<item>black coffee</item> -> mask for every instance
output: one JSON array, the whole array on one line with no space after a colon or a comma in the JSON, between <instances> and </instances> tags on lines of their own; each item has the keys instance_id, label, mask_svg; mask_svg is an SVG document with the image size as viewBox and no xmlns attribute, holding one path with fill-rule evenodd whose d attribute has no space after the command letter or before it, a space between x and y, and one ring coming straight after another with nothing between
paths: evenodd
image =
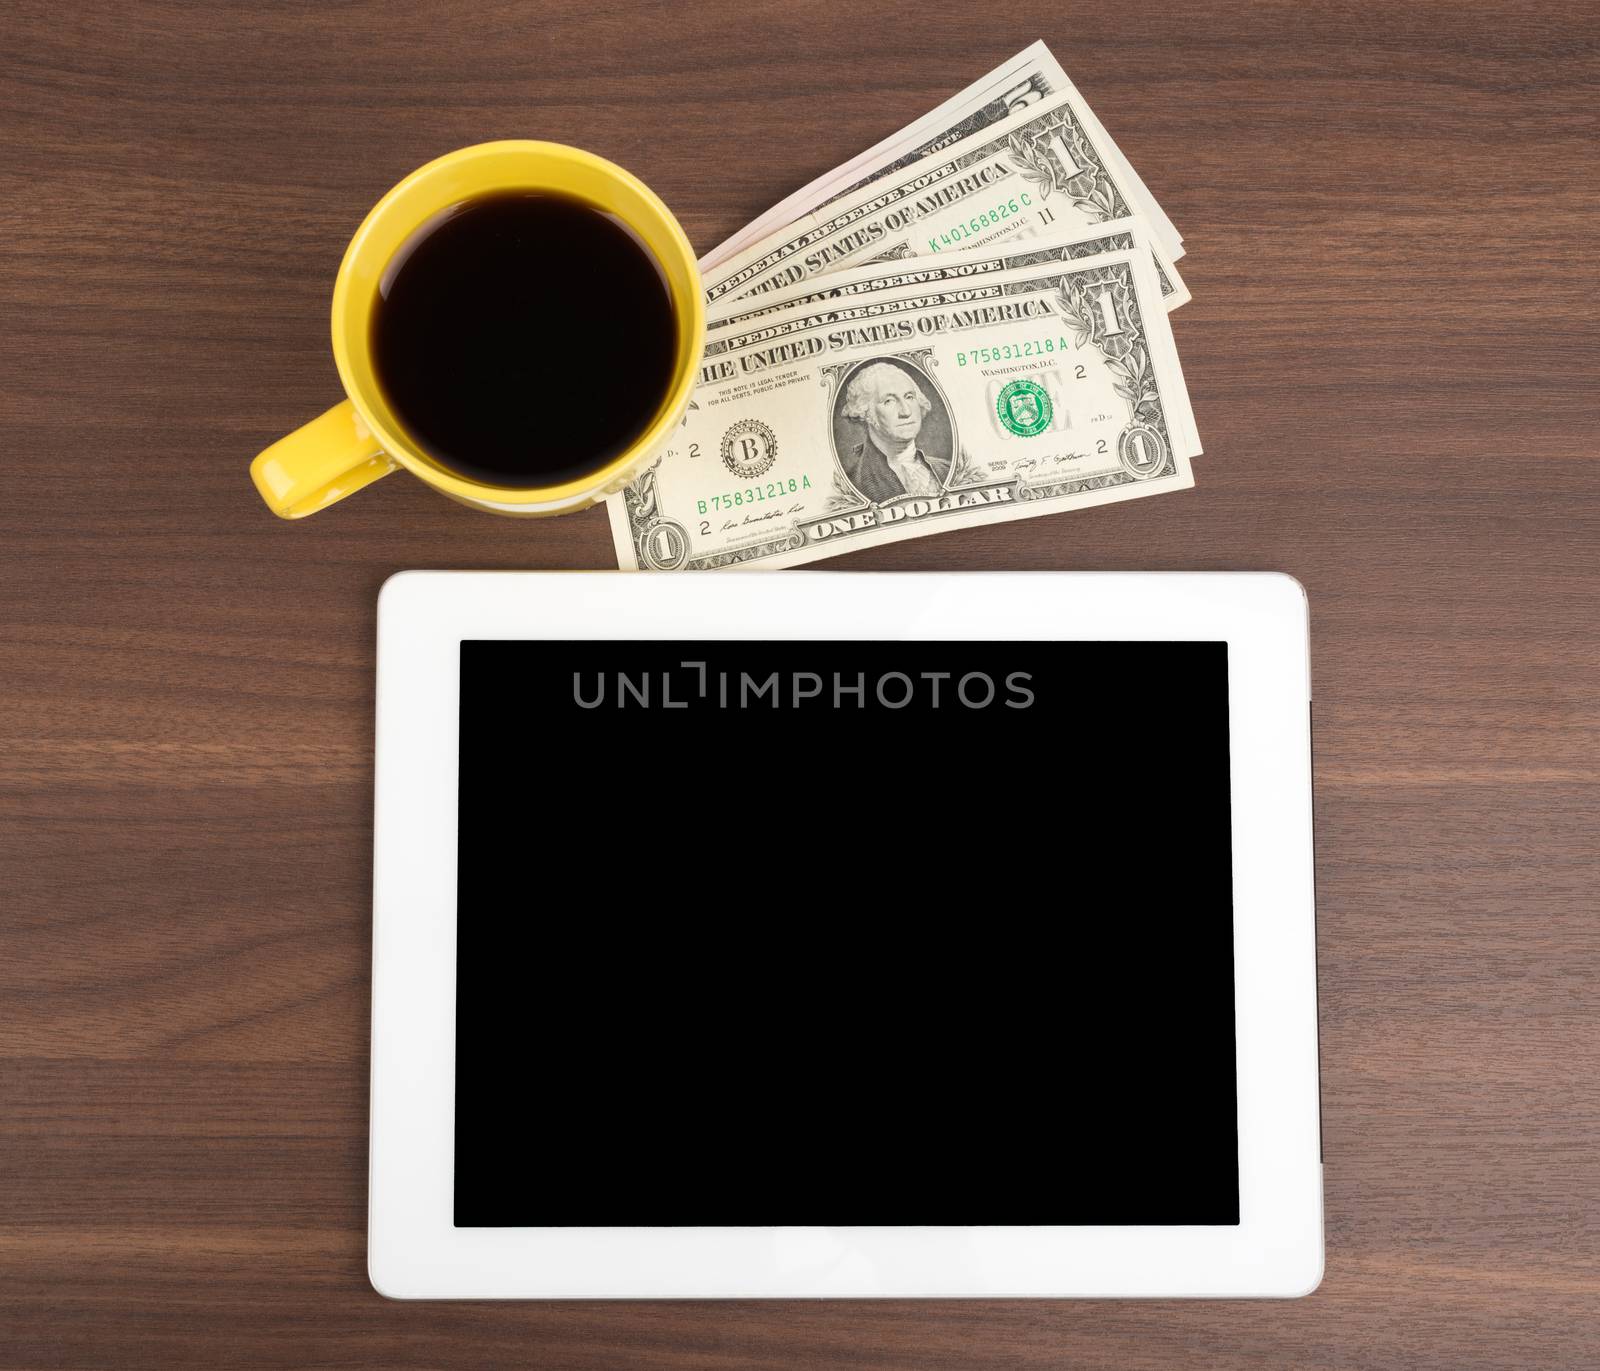
<instances>
[{"instance_id":1,"label":"black coffee","mask_svg":"<svg viewBox=\"0 0 1600 1371\"><path fill-rule=\"evenodd\" d=\"M465 201L418 230L386 270L372 327L372 350L380 383L397 417L423 450L443 465L474 480L506 486L541 486L589 476L627 448L654 419L672 384L677 332L668 285L658 261L632 231L605 212L563 195L512 192Z\"/></svg>"}]
</instances>

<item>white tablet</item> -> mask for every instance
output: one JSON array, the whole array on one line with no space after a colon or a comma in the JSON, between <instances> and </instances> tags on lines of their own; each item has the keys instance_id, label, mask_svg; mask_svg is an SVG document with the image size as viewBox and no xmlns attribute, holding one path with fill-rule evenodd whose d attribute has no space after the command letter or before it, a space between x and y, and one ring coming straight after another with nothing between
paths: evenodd
<instances>
[{"instance_id":1,"label":"white tablet","mask_svg":"<svg viewBox=\"0 0 1600 1371\"><path fill-rule=\"evenodd\" d=\"M1322 1255L1306 600L1293 579L1262 574L409 573L387 582L379 606L369 1268L376 1289L396 1297L1289 1296L1316 1287Z\"/></svg>"}]
</instances>

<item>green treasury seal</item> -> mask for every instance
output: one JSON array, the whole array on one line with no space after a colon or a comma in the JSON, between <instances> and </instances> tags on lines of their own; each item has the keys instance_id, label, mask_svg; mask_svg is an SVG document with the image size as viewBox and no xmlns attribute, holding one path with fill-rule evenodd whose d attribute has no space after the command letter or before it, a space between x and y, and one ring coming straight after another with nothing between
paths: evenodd
<instances>
[{"instance_id":1,"label":"green treasury seal","mask_svg":"<svg viewBox=\"0 0 1600 1371\"><path fill-rule=\"evenodd\" d=\"M998 417L1006 429L1015 434L1026 437L1036 436L1047 428L1053 415L1049 396L1041 386L1030 380L1018 380L1007 384L999 393L996 404Z\"/></svg>"}]
</instances>

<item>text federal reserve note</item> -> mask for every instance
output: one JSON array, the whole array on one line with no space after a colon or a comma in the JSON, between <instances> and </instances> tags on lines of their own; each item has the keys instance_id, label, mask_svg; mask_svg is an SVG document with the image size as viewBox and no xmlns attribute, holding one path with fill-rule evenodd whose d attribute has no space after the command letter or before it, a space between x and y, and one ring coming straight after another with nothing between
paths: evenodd
<instances>
[{"instance_id":1,"label":"text federal reserve note","mask_svg":"<svg viewBox=\"0 0 1600 1371\"><path fill-rule=\"evenodd\" d=\"M1070 261L1114 251L1148 247L1147 222L1136 217L1124 217L1077 229L1049 232L1032 239L977 248L946 251L933 256L873 261L814 277L787 288L729 301L710 313L708 329L713 335L731 328L742 329L752 319L789 306L885 292L908 286L962 280L1049 261ZM1158 274L1164 304L1178 288Z\"/></svg>"}]
</instances>

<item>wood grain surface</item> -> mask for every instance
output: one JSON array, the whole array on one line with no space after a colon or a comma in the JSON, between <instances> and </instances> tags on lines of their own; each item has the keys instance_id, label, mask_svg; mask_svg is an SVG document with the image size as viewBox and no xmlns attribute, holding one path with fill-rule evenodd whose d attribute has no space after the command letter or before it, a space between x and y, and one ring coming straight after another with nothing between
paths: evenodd
<instances>
[{"instance_id":1,"label":"wood grain surface","mask_svg":"<svg viewBox=\"0 0 1600 1371\"><path fill-rule=\"evenodd\" d=\"M31 1367L980 1367L1575 1367L1600 1365L1600 703L1600 392L1595 303L1600 13L1589 0L1501 3L924 4L714 0L696 6L532 3L9 3L0 12L0 903L0 1366ZM530 524L471 513L400 475L300 525L270 518L245 476L255 451L338 398L327 334L328 291L344 244L370 204L413 165L466 142L521 135L572 141L623 163L656 187L704 249L796 186L924 111L1036 37L1048 40L1186 237L1193 302L1174 321L1205 449L1193 492L895 545L838 561L853 568L1273 568L1297 574L1312 601L1328 1273L1319 1293L1296 1303L1091 1302L393 1305L364 1279L374 603L382 579L403 567L603 567L612 559L601 512Z\"/></svg>"}]
</instances>

